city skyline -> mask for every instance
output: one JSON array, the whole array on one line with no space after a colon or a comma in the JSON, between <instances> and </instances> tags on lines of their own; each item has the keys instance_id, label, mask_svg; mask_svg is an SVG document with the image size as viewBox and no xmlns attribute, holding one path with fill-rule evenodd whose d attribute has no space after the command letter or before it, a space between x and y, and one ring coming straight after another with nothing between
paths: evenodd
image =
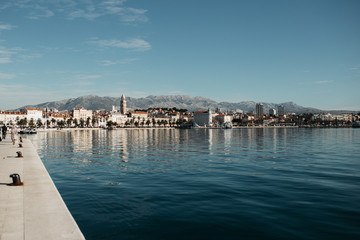
<instances>
[{"instance_id":1,"label":"city skyline","mask_svg":"<svg viewBox=\"0 0 360 240\"><path fill-rule=\"evenodd\" d=\"M87 1L55 0L57 1L2 1L0 7L0 109L5 110L20 107L26 104L36 104L93 94L118 97L123 93L131 97L145 97L149 95L178 95L201 96L219 101L236 102L247 101L280 103L292 101L302 106L311 107L327 110L360 110L360 105L357 90L360 86L360 15L360 2L356 1L250 1L227 1L220 3L216 1L133 1L129 0Z\"/></svg>"}]
</instances>

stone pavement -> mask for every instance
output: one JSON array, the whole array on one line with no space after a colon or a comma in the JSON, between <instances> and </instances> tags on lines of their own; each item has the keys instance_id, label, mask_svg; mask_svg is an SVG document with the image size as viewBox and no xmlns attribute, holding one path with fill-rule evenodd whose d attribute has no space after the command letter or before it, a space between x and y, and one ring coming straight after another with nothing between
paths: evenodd
<instances>
[{"instance_id":1,"label":"stone pavement","mask_svg":"<svg viewBox=\"0 0 360 240\"><path fill-rule=\"evenodd\" d=\"M14 146L10 140L9 134L6 140L0 141L0 240L15 240L19 239L34 240L71 239L85 239L62 199L53 182L31 142L24 138L23 148L19 148L18 142ZM8 186L7 184L12 182L12 178L8 177L14 173L19 173L24 186ZM22 158L17 158L17 151L21 151L24 157Z\"/></svg>"}]
</instances>

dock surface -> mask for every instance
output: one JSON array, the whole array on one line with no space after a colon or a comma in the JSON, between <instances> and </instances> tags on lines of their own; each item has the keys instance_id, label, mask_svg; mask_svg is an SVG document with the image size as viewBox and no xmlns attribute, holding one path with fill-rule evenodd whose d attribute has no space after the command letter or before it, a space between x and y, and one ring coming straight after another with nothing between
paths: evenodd
<instances>
[{"instance_id":1,"label":"dock surface","mask_svg":"<svg viewBox=\"0 0 360 240\"><path fill-rule=\"evenodd\" d=\"M27 240L80 239L85 239L59 193L30 140L23 139L23 148L19 148L19 142L13 145L8 134L7 139L0 142L0 240L12 240L23 239ZM19 173L24 186L8 186L7 184L12 183L12 178L8 177L14 173ZM17 151L22 151L23 158L18 158Z\"/></svg>"}]
</instances>

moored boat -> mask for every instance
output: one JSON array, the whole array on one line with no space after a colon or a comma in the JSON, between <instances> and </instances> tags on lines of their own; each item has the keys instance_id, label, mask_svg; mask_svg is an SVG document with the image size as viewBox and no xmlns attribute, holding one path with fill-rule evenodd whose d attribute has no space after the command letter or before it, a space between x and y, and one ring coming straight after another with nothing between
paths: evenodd
<instances>
[{"instance_id":1,"label":"moored boat","mask_svg":"<svg viewBox=\"0 0 360 240\"><path fill-rule=\"evenodd\" d=\"M360 121L355 121L354 123L353 121L352 127L355 128L360 128Z\"/></svg>"}]
</instances>

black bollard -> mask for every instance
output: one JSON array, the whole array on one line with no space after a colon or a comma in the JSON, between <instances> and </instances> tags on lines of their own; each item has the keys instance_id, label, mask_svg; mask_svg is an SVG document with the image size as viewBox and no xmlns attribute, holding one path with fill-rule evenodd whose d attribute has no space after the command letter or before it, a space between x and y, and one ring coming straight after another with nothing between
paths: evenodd
<instances>
[{"instance_id":1,"label":"black bollard","mask_svg":"<svg viewBox=\"0 0 360 240\"><path fill-rule=\"evenodd\" d=\"M20 141L22 144L23 140L22 137L20 137Z\"/></svg>"},{"instance_id":2,"label":"black bollard","mask_svg":"<svg viewBox=\"0 0 360 240\"><path fill-rule=\"evenodd\" d=\"M19 148L23 148L23 146L20 142L19 144Z\"/></svg>"},{"instance_id":3,"label":"black bollard","mask_svg":"<svg viewBox=\"0 0 360 240\"><path fill-rule=\"evenodd\" d=\"M18 156L16 157L18 158L22 158L23 156L21 151L17 151L19 152L16 152Z\"/></svg>"},{"instance_id":4,"label":"black bollard","mask_svg":"<svg viewBox=\"0 0 360 240\"><path fill-rule=\"evenodd\" d=\"M11 184L7 184L10 186L22 186L23 184L23 182L21 182L20 175L16 173L12 174L8 177L11 177L13 181Z\"/></svg>"}]
</instances>

